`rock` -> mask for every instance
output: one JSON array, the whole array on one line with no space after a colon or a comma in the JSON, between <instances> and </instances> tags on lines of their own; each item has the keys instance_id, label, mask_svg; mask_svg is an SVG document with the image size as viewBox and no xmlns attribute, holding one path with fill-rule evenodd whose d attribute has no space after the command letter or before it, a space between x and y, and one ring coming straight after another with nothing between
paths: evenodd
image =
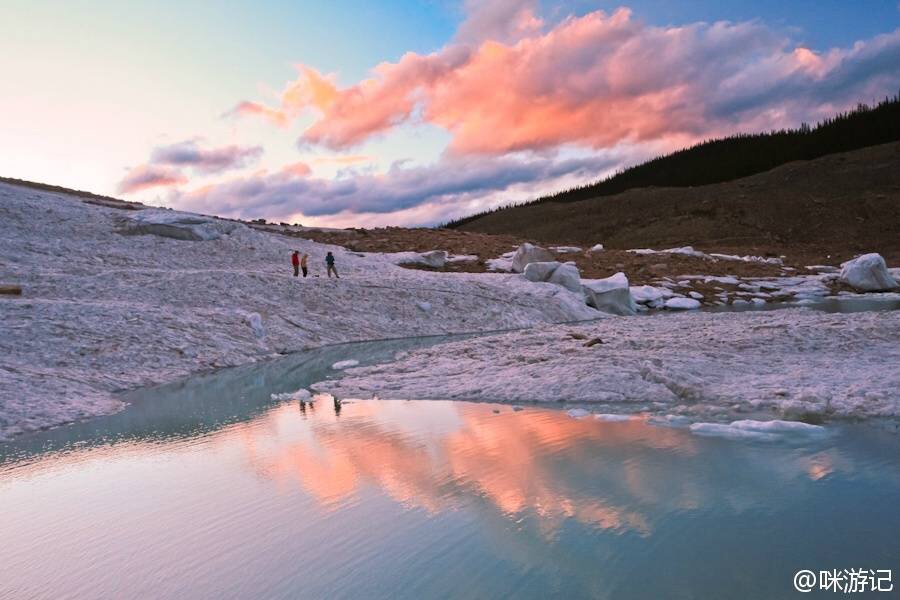
<instances>
[{"instance_id":1,"label":"rock","mask_svg":"<svg viewBox=\"0 0 900 600\"><path fill-rule=\"evenodd\" d=\"M599 344L603 344L603 343L602 339L598 337L599 338L594 338L590 340L589 340L582 345L585 347L591 347Z\"/></svg>"},{"instance_id":2,"label":"rock","mask_svg":"<svg viewBox=\"0 0 900 600\"><path fill-rule=\"evenodd\" d=\"M0 284L0 295L22 295L22 287L18 285L14 284Z\"/></svg>"},{"instance_id":3,"label":"rock","mask_svg":"<svg viewBox=\"0 0 900 600\"><path fill-rule=\"evenodd\" d=\"M212 217L161 209L148 209L139 211L127 217L124 232L134 234L150 234L182 240L197 241L206 241L218 239L223 235L230 233L243 225L239 223L221 220Z\"/></svg>"},{"instance_id":4,"label":"rock","mask_svg":"<svg viewBox=\"0 0 900 600\"><path fill-rule=\"evenodd\" d=\"M891 275L882 256L876 253L869 253L841 264L840 281L860 292L886 291L897 287L898 283Z\"/></svg>"},{"instance_id":5,"label":"rock","mask_svg":"<svg viewBox=\"0 0 900 600\"><path fill-rule=\"evenodd\" d=\"M555 268L547 281L554 284L559 285L573 292L581 294L582 288L580 277L580 273L574 263L565 263Z\"/></svg>"},{"instance_id":6,"label":"rock","mask_svg":"<svg viewBox=\"0 0 900 600\"><path fill-rule=\"evenodd\" d=\"M676 297L666 300L664 305L666 309L679 310L691 310L700 308L701 304L698 300L692 298Z\"/></svg>"},{"instance_id":7,"label":"rock","mask_svg":"<svg viewBox=\"0 0 900 600\"><path fill-rule=\"evenodd\" d=\"M448 254L446 251L440 250L435 250L427 252L421 253L421 264L423 264L433 268L443 268L447 262Z\"/></svg>"},{"instance_id":8,"label":"rock","mask_svg":"<svg viewBox=\"0 0 900 600\"><path fill-rule=\"evenodd\" d=\"M601 311L619 315L632 315L636 313L637 308L630 291L628 279L623 273L619 272L610 277L602 279L586 280L582 281L582 290L585 296L587 304Z\"/></svg>"},{"instance_id":9,"label":"rock","mask_svg":"<svg viewBox=\"0 0 900 600\"><path fill-rule=\"evenodd\" d=\"M523 243L516 251L512 260L512 270L517 273L523 273L526 265L533 262L552 262L554 259L554 254L547 249L527 243Z\"/></svg>"},{"instance_id":10,"label":"rock","mask_svg":"<svg viewBox=\"0 0 900 600\"><path fill-rule=\"evenodd\" d=\"M547 282L553 273L562 264L556 261L551 261L549 262L533 262L526 265L523 272L524 277L530 281L535 282Z\"/></svg>"}]
</instances>

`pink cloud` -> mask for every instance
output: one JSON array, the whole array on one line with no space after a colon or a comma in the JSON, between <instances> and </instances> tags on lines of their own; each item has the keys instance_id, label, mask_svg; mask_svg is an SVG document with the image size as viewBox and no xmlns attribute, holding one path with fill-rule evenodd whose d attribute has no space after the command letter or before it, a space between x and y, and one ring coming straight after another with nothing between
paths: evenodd
<instances>
[{"instance_id":1,"label":"pink cloud","mask_svg":"<svg viewBox=\"0 0 900 600\"><path fill-rule=\"evenodd\" d=\"M609 14L599 11L548 25L535 16L533 3L498 0L468 3L471 12L452 44L432 54L407 53L395 63L383 63L373 68L371 77L343 89L310 67L300 67L300 77L286 88L277 111L291 117L309 109L319 115L299 141L343 150L417 119L445 128L452 136L449 151L456 154L497 154L521 150L540 150L570 144L596 149L610 148L624 142L671 140L671 146L760 124L760 115L765 115L764 129L792 125L853 104L860 98L882 95L900 88L900 30L861 42L848 49L833 49L821 54L806 48L797 48L761 23L698 23L677 27L652 27L633 19L627 8Z\"/></svg>"},{"instance_id":2,"label":"pink cloud","mask_svg":"<svg viewBox=\"0 0 900 600\"><path fill-rule=\"evenodd\" d=\"M132 193L142 191L154 187L167 187L187 183L187 179L180 170L165 166L149 165L141 165L132 169L118 185L118 193Z\"/></svg>"},{"instance_id":3,"label":"pink cloud","mask_svg":"<svg viewBox=\"0 0 900 600\"><path fill-rule=\"evenodd\" d=\"M150 163L154 164L193 168L197 173L206 174L220 173L228 170L245 167L256 162L264 152L261 146L245 147L233 145L209 149L201 148L193 139L183 142L155 148L151 154Z\"/></svg>"},{"instance_id":4,"label":"pink cloud","mask_svg":"<svg viewBox=\"0 0 900 600\"><path fill-rule=\"evenodd\" d=\"M311 166L303 162L298 162L282 167L282 173L298 177L308 177L312 172Z\"/></svg>"}]
</instances>

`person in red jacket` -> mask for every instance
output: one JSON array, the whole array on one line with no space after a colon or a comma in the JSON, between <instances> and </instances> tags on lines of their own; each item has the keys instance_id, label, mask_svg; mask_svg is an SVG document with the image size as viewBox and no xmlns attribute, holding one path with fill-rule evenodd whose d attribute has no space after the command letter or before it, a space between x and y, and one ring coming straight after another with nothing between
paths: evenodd
<instances>
[{"instance_id":1,"label":"person in red jacket","mask_svg":"<svg viewBox=\"0 0 900 600\"><path fill-rule=\"evenodd\" d=\"M300 260L299 251L294 250L292 254L291 260L293 268L293 273L296 278L299 274Z\"/></svg>"}]
</instances>

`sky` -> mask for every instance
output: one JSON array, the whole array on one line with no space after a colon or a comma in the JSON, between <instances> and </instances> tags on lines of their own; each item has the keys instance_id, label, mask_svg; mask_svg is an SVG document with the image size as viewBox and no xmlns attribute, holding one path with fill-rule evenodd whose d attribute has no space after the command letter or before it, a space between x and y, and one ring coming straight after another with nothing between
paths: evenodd
<instances>
[{"instance_id":1,"label":"sky","mask_svg":"<svg viewBox=\"0 0 900 600\"><path fill-rule=\"evenodd\" d=\"M285 1L212 3L204 1L0 0L0 22L6 23L0 51L0 174L208 214L325 226L432 225L489 208L593 181L642 160L716 136L794 126L817 120L862 102L872 103L900 91L900 4L895 0L692 1L480 0Z\"/></svg>"}]
</instances>

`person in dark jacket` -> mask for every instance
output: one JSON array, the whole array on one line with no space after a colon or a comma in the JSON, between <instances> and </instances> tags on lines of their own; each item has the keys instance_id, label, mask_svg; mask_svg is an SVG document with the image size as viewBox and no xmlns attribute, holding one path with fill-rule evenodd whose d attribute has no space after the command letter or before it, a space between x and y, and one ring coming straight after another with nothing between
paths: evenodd
<instances>
[{"instance_id":1,"label":"person in dark jacket","mask_svg":"<svg viewBox=\"0 0 900 600\"><path fill-rule=\"evenodd\" d=\"M340 278L337 271L335 267L335 258L330 250L327 254L325 259L327 267L327 274L330 279L333 271L335 278Z\"/></svg>"}]
</instances>

